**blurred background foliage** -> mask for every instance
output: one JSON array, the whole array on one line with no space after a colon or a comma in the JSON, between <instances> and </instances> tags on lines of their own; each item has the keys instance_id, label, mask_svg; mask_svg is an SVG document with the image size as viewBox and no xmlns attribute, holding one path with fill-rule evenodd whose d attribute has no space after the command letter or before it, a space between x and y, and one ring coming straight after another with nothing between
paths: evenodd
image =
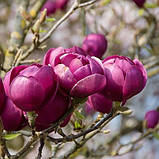
<instances>
[{"instance_id":1,"label":"blurred background foliage","mask_svg":"<svg viewBox=\"0 0 159 159\"><path fill-rule=\"evenodd\" d=\"M136 151L129 152L122 156L111 157L107 155L115 155L114 149L115 149L121 144L126 144L133 140L137 139L143 130L142 127L144 116L148 110L155 109L159 106L159 57L159 0L147 0L144 8L138 8L132 0L98 0L100 1L91 6L77 10L74 14L63 23L45 43L46 44L44 48L39 50L36 49L23 63L29 63L33 60L42 62L40 60L45 53L50 48L55 48L61 46L66 48L74 46L74 45L81 46L85 36L90 33L101 33L105 35L108 41L108 49L104 56L105 57L116 54L131 57L132 59L137 58L141 60L148 72L149 79L146 87L143 92L129 100L126 105L133 110L133 114L128 117L126 116L121 116L114 119L110 123L106 128L110 129L111 133L107 135L100 133L90 140L86 145L79 149L76 153L72 154L70 158L83 159L87 158L92 159L129 159L159 159L159 153L158 149L159 145L159 139L157 134L151 135L149 137L142 140L136 144ZM22 0L0 0L0 63L2 65L10 43L10 34L14 31L16 11ZM64 130L65 133L70 133L72 125L71 123L74 123L75 131L80 131L83 127L87 127L98 115L98 113L88 115L84 113L83 107L80 107L73 117L69 125ZM70 8L74 0L70 0L66 10L57 12L50 17L47 17L45 22L40 26L40 36L45 35L52 25L54 23ZM58 150L57 156L64 153L71 147L71 142L64 145L53 145L47 140L43 153L43 159L46 159ZM11 153L13 153L20 149L27 141L27 137L18 134L18 137L8 138L7 145ZM29 30L24 41L23 48L29 47L32 43L33 33ZM38 148L38 144L36 144L30 153L22 157L26 159L34 158L34 155ZM29 11L36 2L36 0L30 0ZM121 151L126 151L127 147L124 147ZM59 136L56 134L52 133L52 136ZM88 0L82 0L83 3Z\"/></svg>"}]
</instances>

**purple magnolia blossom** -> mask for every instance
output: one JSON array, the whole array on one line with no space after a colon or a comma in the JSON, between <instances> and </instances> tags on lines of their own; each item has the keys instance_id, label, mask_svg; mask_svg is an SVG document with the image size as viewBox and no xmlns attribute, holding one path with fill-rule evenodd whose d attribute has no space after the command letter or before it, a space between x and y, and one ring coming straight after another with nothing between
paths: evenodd
<instances>
[{"instance_id":1,"label":"purple magnolia blossom","mask_svg":"<svg viewBox=\"0 0 159 159\"><path fill-rule=\"evenodd\" d=\"M54 80L55 75L54 74L53 69L49 66L44 66L37 64L32 65L28 66L30 65L19 66L14 68L6 74L4 81L4 86L7 96L9 96L12 100L16 106L25 111L31 111L39 109L47 100L51 95L52 92L54 92L57 84Z\"/></svg>"},{"instance_id":2,"label":"purple magnolia blossom","mask_svg":"<svg viewBox=\"0 0 159 159\"><path fill-rule=\"evenodd\" d=\"M1 77L0 79L0 112L1 112L4 106L5 100L5 93L2 81Z\"/></svg>"},{"instance_id":3,"label":"purple magnolia blossom","mask_svg":"<svg viewBox=\"0 0 159 159\"><path fill-rule=\"evenodd\" d=\"M108 99L102 94L97 93L95 94L94 94L88 97L88 100L86 104L90 107L89 108L95 109L93 110L103 113L108 113L106 114L110 113L110 112L112 108L112 101Z\"/></svg>"},{"instance_id":4,"label":"purple magnolia blossom","mask_svg":"<svg viewBox=\"0 0 159 159\"><path fill-rule=\"evenodd\" d=\"M123 103L128 99L142 91L146 84L147 78L147 74L145 69L140 61L136 59L133 61L127 57L114 55L116 56L111 56L103 60L103 65L105 70L105 74L107 79L107 84L104 89L103 91L104 95L114 101L122 101Z\"/></svg>"},{"instance_id":5,"label":"purple magnolia blossom","mask_svg":"<svg viewBox=\"0 0 159 159\"><path fill-rule=\"evenodd\" d=\"M40 109L37 111L36 111L38 115L36 119L35 126L36 124L36 129L39 131L44 129L48 127L53 123L59 120L59 118L63 116L66 112L68 109L70 105L70 97L61 92L57 91L58 92L55 92L48 102ZM70 116L68 116L61 125L63 128L69 122L70 118Z\"/></svg>"},{"instance_id":6,"label":"purple magnolia blossom","mask_svg":"<svg viewBox=\"0 0 159 159\"><path fill-rule=\"evenodd\" d=\"M147 0L133 0L136 5L140 8L143 7L143 6L146 1Z\"/></svg>"},{"instance_id":7,"label":"purple magnolia blossom","mask_svg":"<svg viewBox=\"0 0 159 159\"><path fill-rule=\"evenodd\" d=\"M147 128L154 128L159 122L159 111L155 110L150 110L152 111L148 111L145 115L145 119Z\"/></svg>"},{"instance_id":8,"label":"purple magnolia blossom","mask_svg":"<svg viewBox=\"0 0 159 159\"><path fill-rule=\"evenodd\" d=\"M104 54L107 48L107 41L105 37L103 36L105 35L99 34L89 34L88 37L87 35L85 39L84 39L82 47L85 52L89 55L91 56L95 56L99 58L101 58Z\"/></svg>"},{"instance_id":9,"label":"purple magnolia blossom","mask_svg":"<svg viewBox=\"0 0 159 159\"><path fill-rule=\"evenodd\" d=\"M64 10L66 7L69 1L70 0L56 0L56 8L59 9Z\"/></svg>"},{"instance_id":10,"label":"purple magnolia blossom","mask_svg":"<svg viewBox=\"0 0 159 159\"><path fill-rule=\"evenodd\" d=\"M44 5L41 10L44 11L42 10L47 9L47 16L48 16L55 13L56 11L56 2L52 0L47 0L45 4Z\"/></svg>"},{"instance_id":11,"label":"purple magnolia blossom","mask_svg":"<svg viewBox=\"0 0 159 159\"><path fill-rule=\"evenodd\" d=\"M87 56L87 57L74 53L70 53L70 48L68 51L69 53L67 53L67 50L60 47L56 49L50 49L46 54L44 58L44 64L49 64L53 67L58 79L59 79L60 85L63 88L72 96L77 97L86 97L93 94L98 92L103 89L106 84L106 79L104 75L104 71L103 66L100 60L101 59L99 59L95 57L91 57Z\"/></svg>"},{"instance_id":12,"label":"purple magnolia blossom","mask_svg":"<svg viewBox=\"0 0 159 159\"><path fill-rule=\"evenodd\" d=\"M25 126L26 125L26 121L23 114L22 110L17 107L16 106L9 97L8 99L7 97L6 102L4 108L0 115L3 125L4 129L8 131L15 131L19 130Z\"/></svg>"}]
</instances>

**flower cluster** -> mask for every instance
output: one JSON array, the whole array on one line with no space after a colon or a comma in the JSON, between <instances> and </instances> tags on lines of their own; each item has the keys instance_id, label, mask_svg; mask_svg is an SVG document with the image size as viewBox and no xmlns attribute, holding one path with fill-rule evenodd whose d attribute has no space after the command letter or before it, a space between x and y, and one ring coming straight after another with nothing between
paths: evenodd
<instances>
[{"instance_id":1,"label":"flower cluster","mask_svg":"<svg viewBox=\"0 0 159 159\"><path fill-rule=\"evenodd\" d=\"M5 130L11 131L12 130L18 130L24 127L27 123L28 117L26 116L27 112L36 112L37 116L35 120L35 126L37 131L40 131L49 127L53 123L57 121L67 112L71 105L71 99L76 98L84 98L88 97L88 101L85 103L92 109L104 113L109 113L111 110L113 101L119 101L124 104L128 99L142 91L146 84L147 76L145 69L139 60L135 59L133 61L127 57L117 55L108 57L103 60L103 61L97 57L102 57L106 50L107 46L107 41L103 35L99 34L90 34L85 39L83 43L82 48L75 46L71 48L65 49L61 47L49 49L45 55L42 64L23 65L12 68L6 75L3 82L0 79L0 112L3 125ZM60 126L64 126L69 122L71 115L68 115Z\"/></svg>"},{"instance_id":2,"label":"flower cluster","mask_svg":"<svg viewBox=\"0 0 159 159\"><path fill-rule=\"evenodd\" d=\"M47 9L47 16L51 16L49 15L53 14L58 10L64 10L66 8L67 4L69 1L70 0L47 0L43 7L42 6L42 11L45 9Z\"/></svg>"}]
</instances>

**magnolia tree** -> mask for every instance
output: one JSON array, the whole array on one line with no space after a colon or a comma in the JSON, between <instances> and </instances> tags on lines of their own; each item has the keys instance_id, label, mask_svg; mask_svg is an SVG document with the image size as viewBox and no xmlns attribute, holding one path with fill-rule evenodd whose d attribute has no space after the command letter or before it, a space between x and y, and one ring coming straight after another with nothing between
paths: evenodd
<instances>
[{"instance_id":1,"label":"magnolia tree","mask_svg":"<svg viewBox=\"0 0 159 159\"><path fill-rule=\"evenodd\" d=\"M1 158L17 159L20 158L51 158L64 159L80 157L91 158L101 158L104 156L118 156L126 154L136 151L142 147L137 143L143 140L149 140L149 136L155 140L159 139L159 112L156 106L145 113L145 117L139 120L131 109L129 99L140 93L145 87L147 83L147 79L158 74L159 70L158 63L158 50L156 51L158 39L158 25L157 12L159 1L146 2L146 0L72 0L20 0L15 4L9 0L0 3L3 8L1 19L3 31L6 36L2 35L1 43L0 66L1 70L0 89L0 152ZM106 26L107 21L103 19L103 15L108 17L107 9L111 9L112 14L118 19L111 17L112 23L120 22L118 24L114 24L110 27ZM93 138L96 143L99 143L97 136L104 142L95 149L91 149L89 144ZM120 141L124 136L134 136L138 136L134 139L127 139L127 144L121 144ZM119 36L117 41L117 37L123 28L129 27L129 33L124 33L125 37ZM121 13L126 8L134 10L134 14ZM59 43L68 43L69 39L75 39L80 42L71 41L65 48ZM66 36L70 32L66 40L58 41L57 36L62 37ZM132 24L123 18L128 15L128 19L134 16ZM57 34L59 26L63 26L65 22L69 23ZM122 122L118 125L111 122L116 118ZM118 127L118 132L112 132L110 127ZM125 47L121 46L129 42L132 43ZM9 37L7 36L8 28L11 33ZM131 30L133 30L133 35L129 39ZM8 24L14 27L3 27ZM39 59L33 59L38 54ZM123 8L119 12L119 5ZM31 152L33 156L27 157ZM119 115L121 119L117 118Z\"/></svg>"}]
</instances>

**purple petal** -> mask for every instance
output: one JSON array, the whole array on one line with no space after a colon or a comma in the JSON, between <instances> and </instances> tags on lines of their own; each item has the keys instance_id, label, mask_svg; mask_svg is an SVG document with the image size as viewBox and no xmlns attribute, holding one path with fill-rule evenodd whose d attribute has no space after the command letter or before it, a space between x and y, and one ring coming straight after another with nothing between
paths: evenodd
<instances>
[{"instance_id":1,"label":"purple petal","mask_svg":"<svg viewBox=\"0 0 159 159\"><path fill-rule=\"evenodd\" d=\"M74 59L73 59L69 65L69 67L72 73L73 73L78 69L83 66L82 62L78 59L76 58Z\"/></svg>"},{"instance_id":2,"label":"purple petal","mask_svg":"<svg viewBox=\"0 0 159 159\"><path fill-rule=\"evenodd\" d=\"M52 48L48 50L44 57L43 61L43 65L47 65L50 64L50 58L51 52L55 50L55 48Z\"/></svg>"},{"instance_id":3,"label":"purple petal","mask_svg":"<svg viewBox=\"0 0 159 159\"><path fill-rule=\"evenodd\" d=\"M57 92L56 96L53 96L53 99L52 99L45 104L41 109L37 111L38 115L38 117L36 119L36 124L44 125L48 125L58 120L67 110L69 106L70 102L70 98L67 96L65 96L59 92Z\"/></svg>"},{"instance_id":4,"label":"purple petal","mask_svg":"<svg viewBox=\"0 0 159 159\"><path fill-rule=\"evenodd\" d=\"M159 122L159 112L155 110L150 110L152 111L148 111L145 116L146 124L147 124L147 128L154 128Z\"/></svg>"},{"instance_id":5,"label":"purple petal","mask_svg":"<svg viewBox=\"0 0 159 159\"><path fill-rule=\"evenodd\" d=\"M58 64L58 65L54 67L55 74L56 74L59 79L60 85L64 88L68 90L70 90L74 85L77 81L74 77L74 76L71 72L69 68L62 64Z\"/></svg>"},{"instance_id":6,"label":"purple petal","mask_svg":"<svg viewBox=\"0 0 159 159\"><path fill-rule=\"evenodd\" d=\"M56 2L51 0L47 0L43 7L42 7L41 11L44 11L42 10L47 9L47 16L48 16L55 13L56 11Z\"/></svg>"},{"instance_id":7,"label":"purple petal","mask_svg":"<svg viewBox=\"0 0 159 159\"><path fill-rule=\"evenodd\" d=\"M98 58L93 57L93 58L88 57L90 64L90 66L92 74L99 73L100 74L104 74L104 72L103 68L102 63L100 63Z\"/></svg>"},{"instance_id":8,"label":"purple petal","mask_svg":"<svg viewBox=\"0 0 159 159\"><path fill-rule=\"evenodd\" d=\"M64 55L60 57L62 65L63 63L64 65L69 67L70 64L72 60L76 58L78 56L75 54L69 53L71 54L64 54Z\"/></svg>"},{"instance_id":9,"label":"purple petal","mask_svg":"<svg viewBox=\"0 0 159 159\"><path fill-rule=\"evenodd\" d=\"M4 129L8 131L16 131L20 126L21 128L22 118L23 120L23 115L22 110L21 110L15 106L13 102L8 98L7 98L5 106L2 113L1 114L1 118L3 125Z\"/></svg>"},{"instance_id":10,"label":"purple petal","mask_svg":"<svg viewBox=\"0 0 159 159\"><path fill-rule=\"evenodd\" d=\"M10 90L9 92L10 88L10 85L12 81L19 73L19 72L28 67L27 65L23 65L15 67L11 70L5 75L4 81L3 84L4 82L4 87L6 95L9 96L10 96L10 92L9 94Z\"/></svg>"},{"instance_id":11,"label":"purple petal","mask_svg":"<svg viewBox=\"0 0 159 159\"><path fill-rule=\"evenodd\" d=\"M88 64L86 65L82 67L81 67L73 73L74 76L77 80L78 81L92 74L90 68L90 67Z\"/></svg>"},{"instance_id":12,"label":"purple petal","mask_svg":"<svg viewBox=\"0 0 159 159\"><path fill-rule=\"evenodd\" d=\"M136 65L141 71L143 75L144 79L143 83L143 87L145 87L147 80L147 74L146 70L143 65L138 59L134 59L134 62Z\"/></svg>"},{"instance_id":13,"label":"purple petal","mask_svg":"<svg viewBox=\"0 0 159 159\"><path fill-rule=\"evenodd\" d=\"M127 58L126 56L124 59L118 58L116 58L115 63L122 71L124 71L125 76L126 74L126 72L129 71L133 64L134 66L135 64L135 62L134 64L132 60Z\"/></svg>"},{"instance_id":14,"label":"purple petal","mask_svg":"<svg viewBox=\"0 0 159 159\"><path fill-rule=\"evenodd\" d=\"M74 47L65 49L65 53L69 53L68 54L70 53L84 55L85 57L86 54L83 49L77 46L72 46Z\"/></svg>"},{"instance_id":15,"label":"purple petal","mask_svg":"<svg viewBox=\"0 0 159 159\"><path fill-rule=\"evenodd\" d=\"M2 80L0 77L0 112L1 112L4 106L5 98L5 94L3 85Z\"/></svg>"},{"instance_id":16,"label":"purple petal","mask_svg":"<svg viewBox=\"0 0 159 159\"><path fill-rule=\"evenodd\" d=\"M144 80L143 76L141 72L136 66L132 66L130 70L128 71L130 72L127 72L125 80L123 87L123 94L125 99L127 99L135 95L140 92L143 88L143 84Z\"/></svg>"},{"instance_id":17,"label":"purple petal","mask_svg":"<svg viewBox=\"0 0 159 159\"><path fill-rule=\"evenodd\" d=\"M44 90L41 86L41 85L35 78L31 77L18 76L13 80L10 88L10 92L11 98L16 105L20 108L25 111L32 111L37 110L44 100L45 94Z\"/></svg>"},{"instance_id":18,"label":"purple petal","mask_svg":"<svg viewBox=\"0 0 159 159\"><path fill-rule=\"evenodd\" d=\"M105 73L107 80L107 84L103 91L104 95L112 100L117 101L122 101L123 92L124 76L123 72L118 66L110 64L106 64L108 65L105 65Z\"/></svg>"},{"instance_id":19,"label":"purple petal","mask_svg":"<svg viewBox=\"0 0 159 159\"><path fill-rule=\"evenodd\" d=\"M104 95L98 93L94 94L90 96L89 97L90 106L91 104L92 106L94 109L94 110L104 113L110 113L110 112L112 108L112 101L108 99L104 96Z\"/></svg>"},{"instance_id":20,"label":"purple petal","mask_svg":"<svg viewBox=\"0 0 159 159\"><path fill-rule=\"evenodd\" d=\"M93 74L93 75L88 76L85 78L77 82L73 88L72 89L70 93L70 95L77 97L86 97L93 94L98 92L103 89L106 84L106 79L104 75L97 74Z\"/></svg>"},{"instance_id":21,"label":"purple petal","mask_svg":"<svg viewBox=\"0 0 159 159\"><path fill-rule=\"evenodd\" d=\"M55 49L50 53L49 60L49 64L53 67L60 63L60 56L64 54L64 49L61 47Z\"/></svg>"}]
</instances>

